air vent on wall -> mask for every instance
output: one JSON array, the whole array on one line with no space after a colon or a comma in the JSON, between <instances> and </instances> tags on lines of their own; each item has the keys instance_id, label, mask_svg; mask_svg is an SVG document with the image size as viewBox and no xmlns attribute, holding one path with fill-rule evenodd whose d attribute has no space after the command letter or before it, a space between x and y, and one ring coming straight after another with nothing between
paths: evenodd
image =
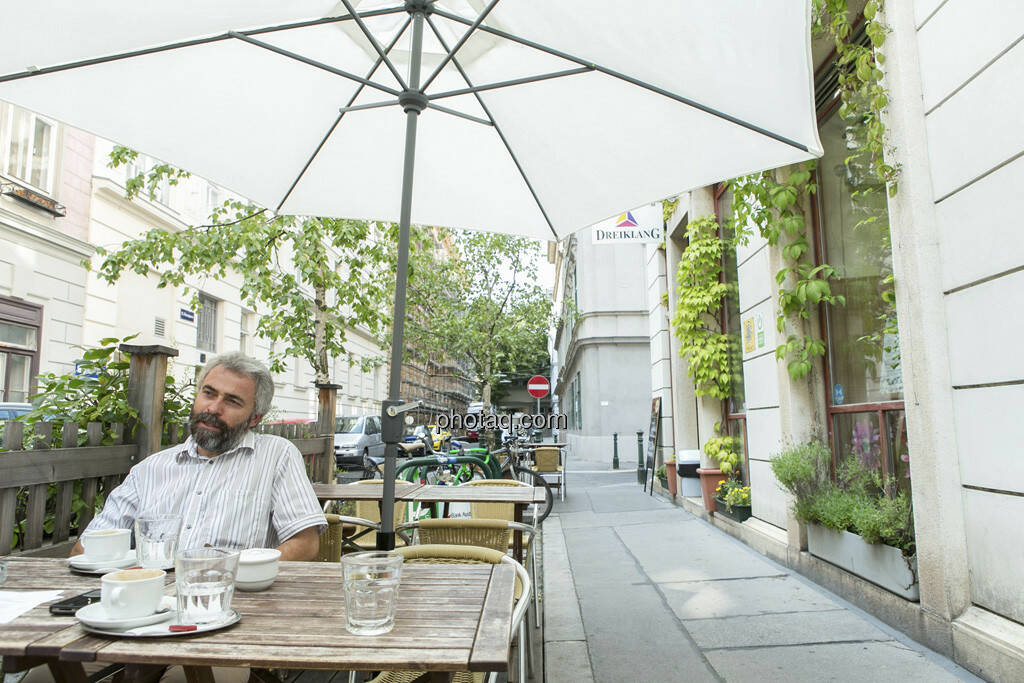
<instances>
[{"instance_id":1,"label":"air vent on wall","mask_svg":"<svg viewBox=\"0 0 1024 683\"><path fill-rule=\"evenodd\" d=\"M161 318L154 318L154 333L156 337L164 338L165 334L165 320Z\"/></svg>"}]
</instances>

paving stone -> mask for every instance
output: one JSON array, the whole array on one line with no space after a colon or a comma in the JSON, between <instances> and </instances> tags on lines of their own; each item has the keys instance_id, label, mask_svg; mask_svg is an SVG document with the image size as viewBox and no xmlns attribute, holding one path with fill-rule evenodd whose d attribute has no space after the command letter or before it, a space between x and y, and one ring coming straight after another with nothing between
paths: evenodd
<instances>
[{"instance_id":1,"label":"paving stone","mask_svg":"<svg viewBox=\"0 0 1024 683\"><path fill-rule=\"evenodd\" d=\"M545 670L546 680L555 683L559 682L592 683L594 679L590 663L587 642L583 640L573 641L549 641L545 645Z\"/></svg>"},{"instance_id":2,"label":"paving stone","mask_svg":"<svg viewBox=\"0 0 1024 683\"><path fill-rule=\"evenodd\" d=\"M652 585L615 585L604 582L590 584L577 580L581 595L580 603L595 681L603 683L621 683L625 681L655 681L659 683L716 681L703 655L688 639ZM672 643L672 656L666 657L660 645Z\"/></svg>"},{"instance_id":3,"label":"paving stone","mask_svg":"<svg viewBox=\"0 0 1024 683\"><path fill-rule=\"evenodd\" d=\"M923 654L894 641L866 643L844 643L712 651L707 654L709 661L722 678L730 683L789 683L794 681L837 682L862 683L866 681L898 681L902 683L940 683L974 678L954 674L932 661Z\"/></svg>"},{"instance_id":4,"label":"paving stone","mask_svg":"<svg viewBox=\"0 0 1024 683\"><path fill-rule=\"evenodd\" d=\"M755 553L704 524L696 522L624 526L616 528L616 532L650 578L657 583L774 576L785 573Z\"/></svg>"},{"instance_id":5,"label":"paving stone","mask_svg":"<svg viewBox=\"0 0 1024 683\"><path fill-rule=\"evenodd\" d=\"M679 523L686 523L697 519L690 514L674 510L647 510L623 512L599 513L588 510L577 512L566 513L559 515L565 529L601 526L625 526L634 524Z\"/></svg>"},{"instance_id":6,"label":"paving stone","mask_svg":"<svg viewBox=\"0 0 1024 683\"><path fill-rule=\"evenodd\" d=\"M891 640L890 636L861 617L846 610L831 611L801 612L732 617L686 621L684 625L699 647L703 649L779 645L844 641Z\"/></svg>"},{"instance_id":7,"label":"paving stone","mask_svg":"<svg viewBox=\"0 0 1024 683\"><path fill-rule=\"evenodd\" d=\"M797 611L813 611L841 609L840 604L792 576L741 579L722 581L664 583L659 585L668 603L681 620Z\"/></svg>"},{"instance_id":8,"label":"paving stone","mask_svg":"<svg viewBox=\"0 0 1024 683\"><path fill-rule=\"evenodd\" d=\"M559 520L550 517L545 523L543 546L544 550L544 616L545 638L554 641L586 640L573 578Z\"/></svg>"},{"instance_id":9,"label":"paving stone","mask_svg":"<svg viewBox=\"0 0 1024 683\"><path fill-rule=\"evenodd\" d=\"M641 571L634 560L622 545L613 529L604 527L597 528L565 529L564 534L574 579L577 586L586 585L591 586L605 584L616 586L649 583L647 576Z\"/></svg>"}]
</instances>

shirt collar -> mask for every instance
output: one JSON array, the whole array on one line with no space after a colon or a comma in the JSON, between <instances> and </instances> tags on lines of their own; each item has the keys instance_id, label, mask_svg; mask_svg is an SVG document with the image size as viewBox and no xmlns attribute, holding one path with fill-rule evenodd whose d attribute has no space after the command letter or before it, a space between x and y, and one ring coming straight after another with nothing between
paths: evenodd
<instances>
[{"instance_id":1,"label":"shirt collar","mask_svg":"<svg viewBox=\"0 0 1024 683\"><path fill-rule=\"evenodd\" d=\"M241 441L236 447L217 456L219 458L235 454L252 453L255 447L256 435L254 431L248 430ZM207 459L199 454L193 437L190 435L177 451L176 456L179 460L186 457Z\"/></svg>"}]
</instances>

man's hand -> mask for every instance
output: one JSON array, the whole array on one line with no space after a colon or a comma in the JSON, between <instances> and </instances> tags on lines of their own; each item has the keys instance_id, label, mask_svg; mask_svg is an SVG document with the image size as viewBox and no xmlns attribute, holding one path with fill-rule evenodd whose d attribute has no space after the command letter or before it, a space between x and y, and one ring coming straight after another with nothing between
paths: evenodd
<instances>
[{"instance_id":1,"label":"man's hand","mask_svg":"<svg viewBox=\"0 0 1024 683\"><path fill-rule=\"evenodd\" d=\"M281 561L311 561L316 558L319 548L319 535L317 526L311 526L297 533L282 543L277 548L281 553Z\"/></svg>"}]
</instances>

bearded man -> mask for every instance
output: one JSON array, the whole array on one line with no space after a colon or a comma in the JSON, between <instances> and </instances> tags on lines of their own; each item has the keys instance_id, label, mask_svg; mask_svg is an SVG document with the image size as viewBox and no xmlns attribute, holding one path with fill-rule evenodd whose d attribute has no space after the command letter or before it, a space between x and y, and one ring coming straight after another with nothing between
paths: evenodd
<instances>
[{"instance_id":1,"label":"bearded man","mask_svg":"<svg viewBox=\"0 0 1024 683\"><path fill-rule=\"evenodd\" d=\"M252 431L270 408L274 390L272 375L261 362L235 351L213 358L199 375L197 395L190 416L190 437L182 444L154 453L132 468L121 485L108 495L102 512L89 524L87 531L133 527L136 518L144 514L180 514L183 520L178 547L182 549L209 546L232 548L277 547L283 560L313 561L318 551L319 535L327 525L297 448L287 439ZM84 551L78 542L70 554L77 555Z\"/></svg>"}]
</instances>

